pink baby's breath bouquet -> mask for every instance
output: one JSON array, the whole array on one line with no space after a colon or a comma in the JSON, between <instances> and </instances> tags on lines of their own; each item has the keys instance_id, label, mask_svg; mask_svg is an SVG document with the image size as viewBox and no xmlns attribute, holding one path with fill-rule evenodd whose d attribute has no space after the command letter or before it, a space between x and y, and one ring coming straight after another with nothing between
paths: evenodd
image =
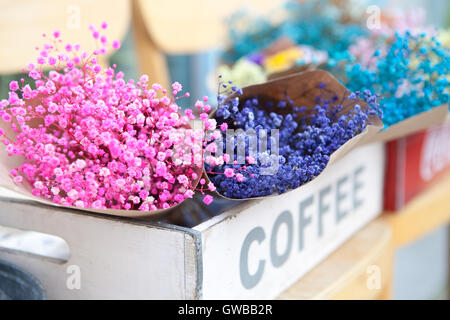
<instances>
[{"instance_id":1,"label":"pink baby's breath bouquet","mask_svg":"<svg viewBox=\"0 0 450 320\"><path fill-rule=\"evenodd\" d=\"M39 200L54 204L119 215L137 215L132 210L139 210L141 215L172 207L193 196L202 173L206 130L215 130L215 121L208 119L207 113L210 109L206 98L197 104L203 125L202 130L192 130L189 124L195 118L193 110L188 109L182 115L176 99L189 95L177 96L183 88L176 81L169 92L158 84L149 85L146 74L136 82L132 80L125 82L123 72L117 72L115 67L103 68L99 63L99 56L106 54L108 48L118 49L121 44L117 41L109 42L102 32L91 25L90 29L98 44L98 49L90 53L83 51L79 45L67 44L62 41L58 31L44 38L51 40L38 50L40 55L35 62L28 65L26 70L31 80L31 85L22 79L10 83L9 99L0 101L0 115L1 119L0 140L6 147L6 153L11 157L3 157L0 175L3 186L34 197ZM200 190L208 189L215 190L214 186L204 185ZM107 24L103 23L100 29L107 29ZM212 201L208 195L205 202Z\"/></svg>"}]
</instances>

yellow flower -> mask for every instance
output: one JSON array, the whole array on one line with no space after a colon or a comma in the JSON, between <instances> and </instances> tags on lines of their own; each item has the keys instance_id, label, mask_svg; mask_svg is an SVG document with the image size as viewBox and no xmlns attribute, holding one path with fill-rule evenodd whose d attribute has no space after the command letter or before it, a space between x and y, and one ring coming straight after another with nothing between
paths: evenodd
<instances>
[{"instance_id":1,"label":"yellow flower","mask_svg":"<svg viewBox=\"0 0 450 320\"><path fill-rule=\"evenodd\" d=\"M450 47L450 29L444 30L446 29L443 29L439 31L438 36L438 40L441 42L443 46Z\"/></svg>"},{"instance_id":2,"label":"yellow flower","mask_svg":"<svg viewBox=\"0 0 450 320\"><path fill-rule=\"evenodd\" d=\"M250 61L245 58L242 58L235 63L231 68L226 65L220 65L216 73L222 75L222 79L225 81L232 81L234 85L235 85L241 88L249 85L261 83L266 81L266 75L262 67Z\"/></svg>"},{"instance_id":3,"label":"yellow flower","mask_svg":"<svg viewBox=\"0 0 450 320\"><path fill-rule=\"evenodd\" d=\"M303 57L303 52L299 48L295 47L296 48L290 48L279 52L273 55L266 57L264 61L264 67L267 73L269 74L286 70L295 65L296 61Z\"/></svg>"}]
</instances>

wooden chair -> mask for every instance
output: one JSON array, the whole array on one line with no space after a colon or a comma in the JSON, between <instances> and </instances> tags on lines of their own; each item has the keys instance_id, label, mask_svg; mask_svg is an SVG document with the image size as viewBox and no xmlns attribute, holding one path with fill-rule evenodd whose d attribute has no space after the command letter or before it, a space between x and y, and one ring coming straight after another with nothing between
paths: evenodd
<instances>
[{"instance_id":1,"label":"wooden chair","mask_svg":"<svg viewBox=\"0 0 450 320\"><path fill-rule=\"evenodd\" d=\"M45 33L50 34L55 30L61 31L63 41L80 44L85 50L91 50L95 48L95 43L88 28L91 23L98 26L104 21L108 22L109 26L106 33L110 40L116 39L120 40L124 37L129 25L131 9L129 0L111 0L83 1L61 0L57 1L45 0L22 0L2 3L0 14L0 67L0 74L5 74L21 72L28 62L35 61L36 57L35 47L43 42L41 35ZM108 63L103 60L103 64Z\"/></svg>"},{"instance_id":2,"label":"wooden chair","mask_svg":"<svg viewBox=\"0 0 450 320\"><path fill-rule=\"evenodd\" d=\"M140 69L141 73L148 74L152 81L160 83L167 88L169 84L169 73L164 54L193 54L226 46L227 27L225 19L240 8L250 8L256 14L267 14L272 10L279 6L279 2L270 0L229 0L225 3L218 1L190 0L167 0L163 1L151 0L133 0L133 23Z\"/></svg>"}]
</instances>

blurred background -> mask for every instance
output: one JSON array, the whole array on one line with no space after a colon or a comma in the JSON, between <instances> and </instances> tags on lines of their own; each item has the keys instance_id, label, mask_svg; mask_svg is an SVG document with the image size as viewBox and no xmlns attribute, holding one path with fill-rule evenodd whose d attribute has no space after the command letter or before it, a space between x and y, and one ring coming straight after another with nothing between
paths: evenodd
<instances>
[{"instance_id":1,"label":"blurred background","mask_svg":"<svg viewBox=\"0 0 450 320\"><path fill-rule=\"evenodd\" d=\"M41 0L0 0L0 99L7 97L8 85L11 80L20 78L22 67L35 56L34 48L43 32L51 33L55 29L60 29L64 39L78 41L89 48L91 35L87 28L90 23L99 24L106 20L110 26L108 30L110 39L120 39L122 43L121 49L109 56L105 64L115 65L125 73L125 79L136 78L145 73L149 75L150 80L165 85L174 81L180 82L192 98L184 98L180 105L191 106L197 98L206 95L215 98L218 65L224 60L224 53L229 47L230 15L241 10L260 15L269 15L283 1L251 0L230 0L225 2L216 0L166 0L162 1L144 0L61 0L57 1ZM445 226L411 244L397 250L395 258L393 295L395 299L447 299L449 295L449 228ZM381 0L357 1L360 6L378 5L382 10L394 7L403 12L415 12L421 7L426 13L426 22L440 28L450 27L450 2L446 0ZM34 234L0 227L0 247L24 248L56 257L64 256L65 245L52 238L40 238Z\"/></svg>"}]
</instances>

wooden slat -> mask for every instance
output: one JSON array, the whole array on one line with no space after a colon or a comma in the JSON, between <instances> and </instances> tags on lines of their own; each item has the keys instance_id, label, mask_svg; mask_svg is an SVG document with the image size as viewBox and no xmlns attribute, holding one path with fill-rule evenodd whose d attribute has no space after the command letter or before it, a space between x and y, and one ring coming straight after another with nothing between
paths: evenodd
<instances>
[{"instance_id":1,"label":"wooden slat","mask_svg":"<svg viewBox=\"0 0 450 320\"><path fill-rule=\"evenodd\" d=\"M393 231L393 242L395 246L401 246L412 242L424 236L434 229L447 224L450 220L450 173L447 173L438 181L422 193L408 203L402 211L394 212L389 212L384 214L391 224Z\"/></svg>"},{"instance_id":2,"label":"wooden slat","mask_svg":"<svg viewBox=\"0 0 450 320\"><path fill-rule=\"evenodd\" d=\"M196 281L198 277L197 250L195 236L183 229L148 224L144 222L114 217L96 215L63 208L56 208L27 201L5 198L0 197L0 225L12 228L38 232L59 237L65 240L69 248L70 252L67 262L44 255L31 254L23 250L0 247L0 259L8 261L31 273L43 283L48 299L192 299L198 297ZM80 288L73 288L68 285L74 267L78 269Z\"/></svg>"},{"instance_id":3,"label":"wooden slat","mask_svg":"<svg viewBox=\"0 0 450 320\"><path fill-rule=\"evenodd\" d=\"M280 299L390 299L392 269L392 256L391 231L388 222L383 218L378 218L362 229L320 264L278 297ZM372 268L380 270L380 287L375 289L366 284L374 274Z\"/></svg>"}]
</instances>

